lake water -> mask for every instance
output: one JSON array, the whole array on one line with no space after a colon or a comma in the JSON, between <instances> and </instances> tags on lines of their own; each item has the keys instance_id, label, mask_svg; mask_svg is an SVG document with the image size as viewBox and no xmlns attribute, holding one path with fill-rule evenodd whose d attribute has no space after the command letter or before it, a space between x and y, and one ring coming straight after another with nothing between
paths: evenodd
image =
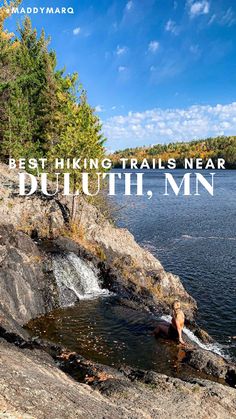
<instances>
[{"instance_id":1,"label":"lake water","mask_svg":"<svg viewBox=\"0 0 236 419\"><path fill-rule=\"evenodd\" d=\"M148 249L159 259L167 270L179 275L186 289L197 301L199 309L198 323L213 336L218 343L209 348L236 359L236 342L233 338L236 334L236 195L236 171L216 172L215 179L215 193L213 197L202 189L200 196L176 197L173 193L168 196L163 196L164 188L164 173L159 171L145 171L144 180L144 191L153 190L153 197L149 201L146 197L124 196L124 180L120 180L117 185L117 197L111 198L111 205L115 208L114 215L119 226L128 228L140 244ZM199 376L198 372L190 368L183 362L184 350L175 343L165 339L155 339L151 334L157 320L154 316L122 306L116 296L83 299L70 307L58 309L45 316L30 322L28 326L31 334L60 344L92 360L117 367L122 363L136 368L151 369L169 375L184 378ZM74 287L78 281L74 270L80 262L72 263L76 255L66 260L59 261L61 266L57 271L60 281L72 282ZM177 183L181 181L184 171L178 170L173 172ZM196 342L195 336L189 336L190 331L185 329L191 340ZM90 280L86 274L81 282ZM80 265L79 276L83 274ZM194 186L194 178L190 185ZM64 277L68 270L68 277ZM67 264L71 262L73 266Z\"/></svg>"},{"instance_id":2,"label":"lake water","mask_svg":"<svg viewBox=\"0 0 236 419\"><path fill-rule=\"evenodd\" d=\"M198 304L198 323L223 346L226 353L236 358L236 342L233 338L236 334L236 171L216 171L214 182L214 196L210 195L204 188L200 188L200 196L185 196L181 194L177 197L171 190L169 196L164 196L164 172L159 170L145 170L144 175L144 194L149 190L153 191L153 196L150 200L146 196L124 196L124 183L123 178L117 182L117 195L110 200L116 207L114 214L118 226L127 228L131 231L138 242L152 252L162 263L166 270L179 275L186 289L196 300ZM180 169L169 172L173 174L178 185L186 171ZM211 180L209 171L200 171L209 181ZM195 178L192 174L191 188L194 195Z\"/></svg>"}]
</instances>

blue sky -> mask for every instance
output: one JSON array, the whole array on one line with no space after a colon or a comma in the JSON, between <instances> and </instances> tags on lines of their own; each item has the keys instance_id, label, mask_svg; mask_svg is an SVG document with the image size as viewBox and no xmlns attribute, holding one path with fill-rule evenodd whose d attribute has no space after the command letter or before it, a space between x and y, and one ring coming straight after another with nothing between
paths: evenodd
<instances>
[{"instance_id":1,"label":"blue sky","mask_svg":"<svg viewBox=\"0 0 236 419\"><path fill-rule=\"evenodd\" d=\"M74 14L59 15L31 14L33 24L39 31L43 26L47 34L52 36L51 47L57 51L58 67L66 67L66 72L78 71L81 81L88 92L89 101L96 109L104 125L104 131L108 139L107 148L111 150L134 146L205 137L209 135L228 134L236 134L236 46L236 0L101 0L97 1L79 0L52 1L42 0L23 0L22 4L23 8L36 6L74 7ZM16 19L23 19L24 15L16 15L8 19L7 28L14 31Z\"/></svg>"}]
</instances>

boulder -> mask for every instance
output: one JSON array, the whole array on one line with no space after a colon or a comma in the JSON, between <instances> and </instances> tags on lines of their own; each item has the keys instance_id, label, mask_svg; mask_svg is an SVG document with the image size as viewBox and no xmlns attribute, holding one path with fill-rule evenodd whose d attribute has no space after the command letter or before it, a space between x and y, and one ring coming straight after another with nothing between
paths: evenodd
<instances>
[{"instance_id":1,"label":"boulder","mask_svg":"<svg viewBox=\"0 0 236 419\"><path fill-rule=\"evenodd\" d=\"M186 356L184 360L186 363L195 369L208 375L214 377L225 380L228 383L233 387L236 387L236 369L235 364L233 364L222 357L210 351L205 350L200 348L196 348L193 350L186 350Z\"/></svg>"}]
</instances>

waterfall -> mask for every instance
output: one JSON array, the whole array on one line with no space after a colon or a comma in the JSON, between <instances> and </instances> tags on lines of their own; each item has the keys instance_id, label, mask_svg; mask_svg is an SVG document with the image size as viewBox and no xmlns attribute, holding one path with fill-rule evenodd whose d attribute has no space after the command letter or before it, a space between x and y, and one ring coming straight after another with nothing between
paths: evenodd
<instances>
[{"instance_id":1,"label":"waterfall","mask_svg":"<svg viewBox=\"0 0 236 419\"><path fill-rule=\"evenodd\" d=\"M92 299L101 296L105 296L109 295L109 291L100 287L99 280L94 268L87 262L86 262L73 253L69 253L65 255L53 255L52 262L53 270L59 291L60 305L65 307L74 304L79 299Z\"/></svg>"}]
</instances>

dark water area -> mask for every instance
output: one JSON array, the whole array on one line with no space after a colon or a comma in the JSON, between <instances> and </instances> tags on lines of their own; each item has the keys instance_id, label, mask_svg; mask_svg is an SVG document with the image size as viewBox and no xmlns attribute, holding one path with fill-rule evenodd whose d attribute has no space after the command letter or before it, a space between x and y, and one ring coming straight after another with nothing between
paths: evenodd
<instances>
[{"instance_id":1,"label":"dark water area","mask_svg":"<svg viewBox=\"0 0 236 419\"><path fill-rule=\"evenodd\" d=\"M117 182L116 196L111 198L111 204L115 204L114 216L118 226L128 228L140 244L152 252L162 263L167 271L179 275L187 291L196 299L199 308L198 323L214 337L223 346L224 352L236 359L236 342L233 338L236 334L236 171L231 170L223 171L199 171L211 182L210 172L214 172L214 196L210 195L204 188L200 186L200 196L195 196L195 178L192 174L191 187L192 196L175 195L173 191L169 190L169 196L164 196L164 173L169 171L148 170L144 171L144 194L149 190L153 190L153 196L150 200L146 196L124 196L124 180L122 179ZM180 184L182 177L186 171L181 169L168 172L173 174L177 184Z\"/></svg>"},{"instance_id":2,"label":"dark water area","mask_svg":"<svg viewBox=\"0 0 236 419\"><path fill-rule=\"evenodd\" d=\"M124 183L123 178L117 183L117 197L110 198L117 224L130 230L140 244L152 252L162 263L167 270L179 275L187 291L196 299L199 309L198 323L214 337L217 343L207 348L236 360L236 342L233 338L236 334L236 178L236 171L215 172L215 192L213 198L202 188L199 196L175 196L173 192L168 196L164 196L164 173L159 171L145 171L144 180L144 191L153 190L153 196L150 200L146 197L124 196ZM150 334L157 322L156 318L145 312L138 312L120 304L117 296L102 296L98 298L82 299L73 306L56 310L48 315L30 322L28 327L31 334L61 345L94 361L117 367L122 364L136 368L149 369L172 376L176 376L184 379L200 377L200 373L183 363L184 350L174 342L164 339L157 339ZM91 287L91 273L75 255L71 255L65 260L59 260L56 272L59 288L62 278L75 290L78 277L72 274L73 269L79 272L79 282ZM171 171L177 183L181 182L184 170ZM189 330L184 329L189 339L195 344L201 344ZM190 185L194 188L194 178Z\"/></svg>"},{"instance_id":3,"label":"dark water area","mask_svg":"<svg viewBox=\"0 0 236 419\"><path fill-rule=\"evenodd\" d=\"M174 342L152 336L153 328L156 324L156 319L147 313L134 310L120 305L115 297L101 297L96 299L82 300L73 306L57 310L47 315L30 322L28 326L30 334L58 344L78 353L88 359L107 365L118 367L122 365L128 365L135 368L149 369L172 376L180 377L184 379L197 377L207 378L203 375L198 373L186 364L182 362L185 355L184 350Z\"/></svg>"}]
</instances>

